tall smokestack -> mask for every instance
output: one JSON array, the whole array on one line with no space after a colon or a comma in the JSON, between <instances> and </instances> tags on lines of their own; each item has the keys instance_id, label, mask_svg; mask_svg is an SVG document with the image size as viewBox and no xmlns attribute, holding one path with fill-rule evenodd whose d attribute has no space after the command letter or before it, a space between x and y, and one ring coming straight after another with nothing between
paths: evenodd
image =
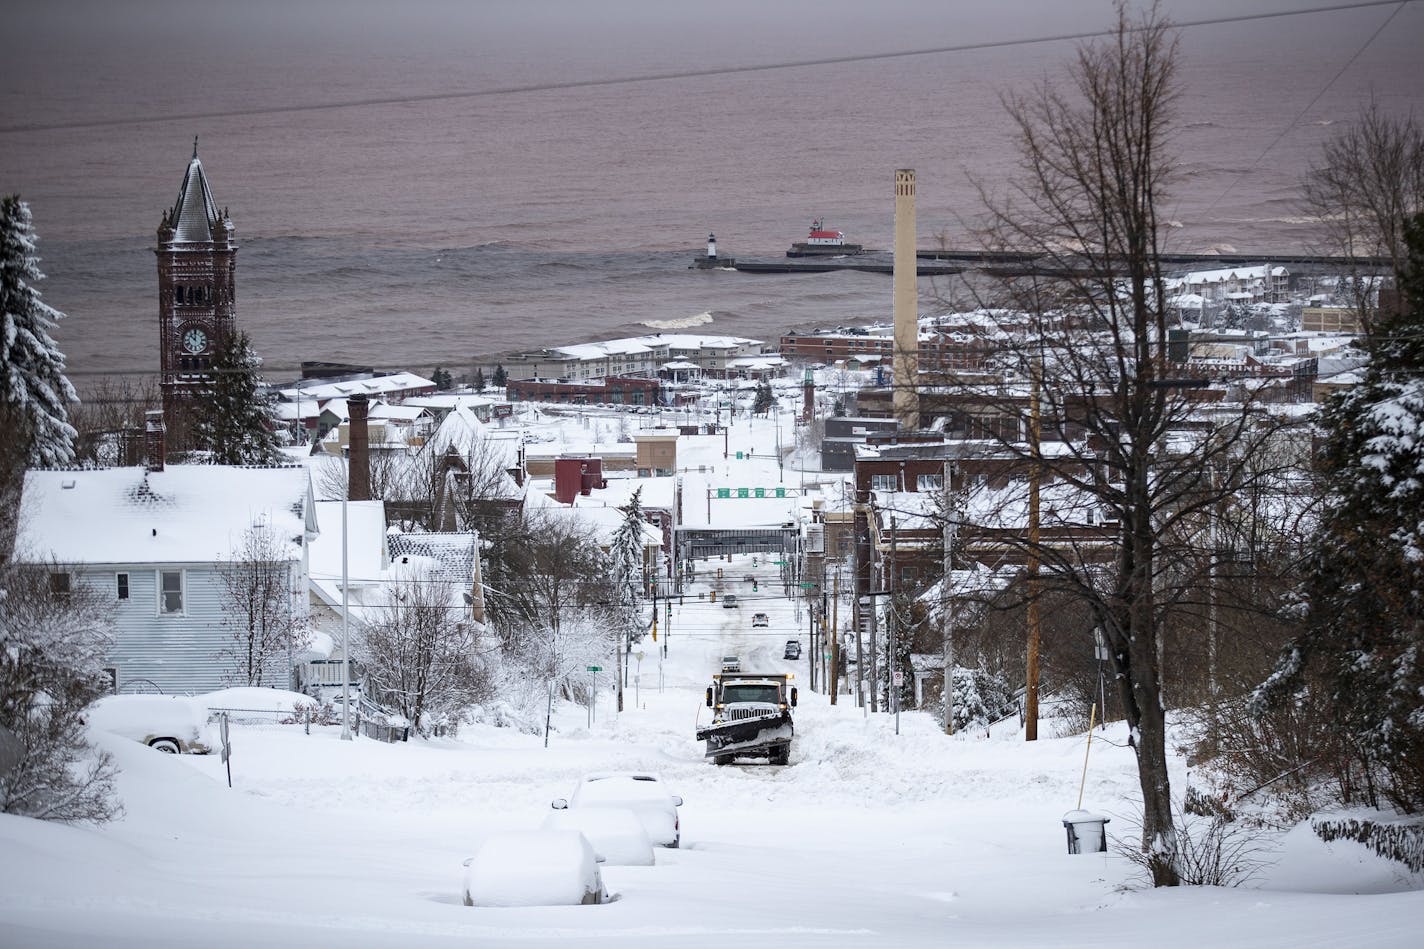
<instances>
[{"instance_id":1,"label":"tall smokestack","mask_svg":"<svg viewBox=\"0 0 1424 949\"><path fill-rule=\"evenodd\" d=\"M348 501L371 501L368 426L368 397L364 393L348 397Z\"/></svg>"},{"instance_id":2,"label":"tall smokestack","mask_svg":"<svg viewBox=\"0 0 1424 949\"><path fill-rule=\"evenodd\" d=\"M915 201L916 185L914 169L900 169L895 172L895 231L893 281L894 347L893 358L893 410L902 432L919 429L919 402L916 388L918 373L918 326L916 205Z\"/></svg>"}]
</instances>

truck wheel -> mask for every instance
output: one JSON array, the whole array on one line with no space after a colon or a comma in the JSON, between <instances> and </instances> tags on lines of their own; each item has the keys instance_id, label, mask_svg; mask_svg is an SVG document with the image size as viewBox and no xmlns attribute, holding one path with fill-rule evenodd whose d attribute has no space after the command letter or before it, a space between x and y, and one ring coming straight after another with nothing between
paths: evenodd
<instances>
[{"instance_id":1,"label":"truck wheel","mask_svg":"<svg viewBox=\"0 0 1424 949\"><path fill-rule=\"evenodd\" d=\"M730 764L733 760L733 756L729 755L719 755L714 757L714 764L718 766L722 766Z\"/></svg>"},{"instance_id":2,"label":"truck wheel","mask_svg":"<svg viewBox=\"0 0 1424 949\"><path fill-rule=\"evenodd\" d=\"M789 762L789 747L784 746L771 752L769 759L769 763L775 765L787 765Z\"/></svg>"}]
</instances>

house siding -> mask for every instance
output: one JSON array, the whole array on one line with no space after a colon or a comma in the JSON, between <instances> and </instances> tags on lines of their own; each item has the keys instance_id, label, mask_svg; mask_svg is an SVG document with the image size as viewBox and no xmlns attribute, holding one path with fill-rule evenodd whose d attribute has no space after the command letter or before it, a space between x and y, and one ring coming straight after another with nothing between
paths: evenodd
<instances>
[{"instance_id":1,"label":"house siding","mask_svg":"<svg viewBox=\"0 0 1424 949\"><path fill-rule=\"evenodd\" d=\"M114 643L103 664L115 670L116 687L120 692L159 689L165 694L205 692L247 682L234 682L229 663L218 655L231 644L231 634L223 627L224 593L219 570L214 564L147 564L83 565L70 568L78 580L114 599ZM183 612L172 615L161 613L159 598L159 572L176 569L184 572ZM264 669L262 685L290 689L292 678L288 660L282 659ZM116 574L129 574L129 599L117 600ZM293 571L294 590L298 579Z\"/></svg>"}]
</instances>

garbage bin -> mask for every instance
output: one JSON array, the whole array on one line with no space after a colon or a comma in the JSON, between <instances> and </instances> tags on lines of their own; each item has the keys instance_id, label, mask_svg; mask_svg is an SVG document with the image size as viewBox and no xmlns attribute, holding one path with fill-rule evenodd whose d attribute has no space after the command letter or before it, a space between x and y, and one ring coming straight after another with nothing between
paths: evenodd
<instances>
[{"instance_id":1,"label":"garbage bin","mask_svg":"<svg viewBox=\"0 0 1424 949\"><path fill-rule=\"evenodd\" d=\"M1076 854L1106 852L1107 848L1105 825L1111 819L1083 810L1074 810L1065 814L1062 822L1066 830L1068 854Z\"/></svg>"}]
</instances>

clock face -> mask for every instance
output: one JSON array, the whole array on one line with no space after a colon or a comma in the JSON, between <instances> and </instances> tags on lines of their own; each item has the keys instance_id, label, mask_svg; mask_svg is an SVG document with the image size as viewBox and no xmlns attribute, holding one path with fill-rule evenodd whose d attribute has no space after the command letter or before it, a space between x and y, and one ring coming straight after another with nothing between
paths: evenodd
<instances>
[{"instance_id":1,"label":"clock face","mask_svg":"<svg viewBox=\"0 0 1424 949\"><path fill-rule=\"evenodd\" d=\"M183 334L182 341L185 351L195 354L201 352L208 346L208 337L202 329L194 328L188 330Z\"/></svg>"}]
</instances>

